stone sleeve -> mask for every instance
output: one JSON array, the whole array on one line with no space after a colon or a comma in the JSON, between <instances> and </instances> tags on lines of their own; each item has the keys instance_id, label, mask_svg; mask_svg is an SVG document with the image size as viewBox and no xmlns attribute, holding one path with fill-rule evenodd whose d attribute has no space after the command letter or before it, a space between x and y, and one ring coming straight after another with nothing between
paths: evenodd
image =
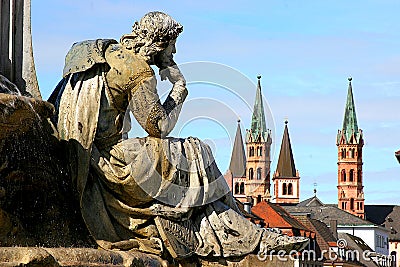
<instances>
[{"instance_id":1,"label":"stone sleeve","mask_svg":"<svg viewBox=\"0 0 400 267\"><path fill-rule=\"evenodd\" d=\"M157 83L156 78L153 76L142 80L131 92L130 108L135 118L143 128L150 136L159 137L166 137L173 129L176 123L181 110L182 105L187 95L187 90L184 82L179 81L174 84L171 91L163 104L161 104L156 87Z\"/></svg>"}]
</instances>

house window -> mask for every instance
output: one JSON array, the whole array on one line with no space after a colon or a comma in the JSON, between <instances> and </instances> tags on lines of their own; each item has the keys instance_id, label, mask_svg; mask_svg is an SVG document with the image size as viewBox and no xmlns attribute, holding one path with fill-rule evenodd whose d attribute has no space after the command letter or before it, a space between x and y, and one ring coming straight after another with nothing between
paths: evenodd
<instances>
[{"instance_id":1,"label":"house window","mask_svg":"<svg viewBox=\"0 0 400 267\"><path fill-rule=\"evenodd\" d=\"M256 175L257 180L261 180L261 176L262 170L261 168L257 168L257 177Z\"/></svg>"},{"instance_id":2,"label":"house window","mask_svg":"<svg viewBox=\"0 0 400 267\"><path fill-rule=\"evenodd\" d=\"M341 180L342 182L346 182L346 173L344 169L341 171Z\"/></svg>"},{"instance_id":3,"label":"house window","mask_svg":"<svg viewBox=\"0 0 400 267\"><path fill-rule=\"evenodd\" d=\"M349 173L349 178L350 182L353 182L354 180L354 171L352 168Z\"/></svg>"},{"instance_id":4,"label":"house window","mask_svg":"<svg viewBox=\"0 0 400 267\"><path fill-rule=\"evenodd\" d=\"M240 185L240 187L239 194L243 195L244 193L245 184L243 181Z\"/></svg>"},{"instance_id":5,"label":"house window","mask_svg":"<svg viewBox=\"0 0 400 267\"><path fill-rule=\"evenodd\" d=\"M285 183L283 183L282 188L282 193L283 195L287 195L287 184Z\"/></svg>"},{"instance_id":6,"label":"house window","mask_svg":"<svg viewBox=\"0 0 400 267\"><path fill-rule=\"evenodd\" d=\"M261 195L258 195L257 198L257 203L260 203L261 201Z\"/></svg>"},{"instance_id":7,"label":"house window","mask_svg":"<svg viewBox=\"0 0 400 267\"><path fill-rule=\"evenodd\" d=\"M250 168L249 171L249 180L253 180L254 178L254 173L253 168Z\"/></svg>"},{"instance_id":8,"label":"house window","mask_svg":"<svg viewBox=\"0 0 400 267\"><path fill-rule=\"evenodd\" d=\"M289 183L288 185L288 189L287 192L288 190L288 195L293 195L293 187L292 183Z\"/></svg>"}]
</instances>

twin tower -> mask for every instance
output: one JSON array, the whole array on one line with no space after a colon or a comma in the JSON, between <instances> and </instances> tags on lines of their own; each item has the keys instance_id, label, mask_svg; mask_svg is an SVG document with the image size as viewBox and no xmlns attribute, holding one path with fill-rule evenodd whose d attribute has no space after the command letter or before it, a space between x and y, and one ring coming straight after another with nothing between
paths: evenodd
<instances>
[{"instance_id":1,"label":"twin tower","mask_svg":"<svg viewBox=\"0 0 400 267\"><path fill-rule=\"evenodd\" d=\"M244 147L239 120L238 124L229 169L225 176L235 198L242 202L249 202L256 204L262 201L271 201L277 203L284 203L295 204L299 203L300 191L300 175L296 169L288 129L288 120L285 124L277 166L272 178L274 190L272 197L271 192L271 146L272 142L271 131L267 128L263 106L260 76L258 76L258 81L255 100L250 129L247 130L245 139L246 149ZM362 157L363 139L362 130L358 129L351 82L349 77L348 93L342 130L338 131L336 144L338 148L338 207L364 219L364 202L362 164Z\"/></svg>"}]
</instances>

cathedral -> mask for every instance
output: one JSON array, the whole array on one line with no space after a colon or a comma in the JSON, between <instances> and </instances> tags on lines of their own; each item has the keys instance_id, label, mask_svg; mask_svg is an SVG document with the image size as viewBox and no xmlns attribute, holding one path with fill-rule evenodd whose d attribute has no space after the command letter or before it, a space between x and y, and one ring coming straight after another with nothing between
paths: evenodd
<instances>
[{"instance_id":1,"label":"cathedral","mask_svg":"<svg viewBox=\"0 0 400 267\"><path fill-rule=\"evenodd\" d=\"M250 128L246 130L245 141L244 143L239 119L235 137L229 169L224 176L232 191L234 197L243 203L250 203L254 205L262 201L272 202L282 204L297 204L300 200L300 174L296 168L289 133L288 120L285 123L276 170L272 174L272 182L273 192L271 192L271 151L272 137L271 130L267 128L262 97L261 76L258 76L255 99ZM364 219L364 203L362 162L362 151L364 143L362 130L358 128L351 79L349 77L349 82L342 129L338 131L336 142L338 149L338 182L337 186L338 192L338 208Z\"/></svg>"},{"instance_id":2,"label":"cathedral","mask_svg":"<svg viewBox=\"0 0 400 267\"><path fill-rule=\"evenodd\" d=\"M285 125L277 168L272 179L274 186L274 195L271 195L271 151L272 137L271 130L267 128L262 97L261 80L261 76L258 76L254 106L250 128L246 130L245 143L247 147L244 147L239 119L235 137L229 169L224 177L231 188L234 197L244 203L250 203L254 205L263 201L271 201L277 203L299 203L300 185L300 179L298 171L296 170L290 141L287 120Z\"/></svg>"}]
</instances>

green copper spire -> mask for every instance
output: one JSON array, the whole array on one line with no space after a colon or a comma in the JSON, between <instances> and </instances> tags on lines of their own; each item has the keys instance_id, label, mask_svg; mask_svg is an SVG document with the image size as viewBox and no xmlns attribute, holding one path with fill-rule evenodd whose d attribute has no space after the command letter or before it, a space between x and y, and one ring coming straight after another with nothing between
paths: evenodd
<instances>
[{"instance_id":1,"label":"green copper spire","mask_svg":"<svg viewBox=\"0 0 400 267\"><path fill-rule=\"evenodd\" d=\"M253 138L256 139L261 133L262 137L266 131L267 131L263 105L261 89L261 81L260 83L261 75L257 76L258 80L258 82L255 101L252 118L251 127L251 131L253 135Z\"/></svg>"},{"instance_id":2,"label":"green copper spire","mask_svg":"<svg viewBox=\"0 0 400 267\"><path fill-rule=\"evenodd\" d=\"M348 78L349 82L347 100L345 110L343 125L343 129L342 130L346 137L346 141L349 142L351 137L353 133L357 136L358 134L358 128L356 114L353 96L352 87L352 83L351 85L352 77Z\"/></svg>"}]
</instances>

